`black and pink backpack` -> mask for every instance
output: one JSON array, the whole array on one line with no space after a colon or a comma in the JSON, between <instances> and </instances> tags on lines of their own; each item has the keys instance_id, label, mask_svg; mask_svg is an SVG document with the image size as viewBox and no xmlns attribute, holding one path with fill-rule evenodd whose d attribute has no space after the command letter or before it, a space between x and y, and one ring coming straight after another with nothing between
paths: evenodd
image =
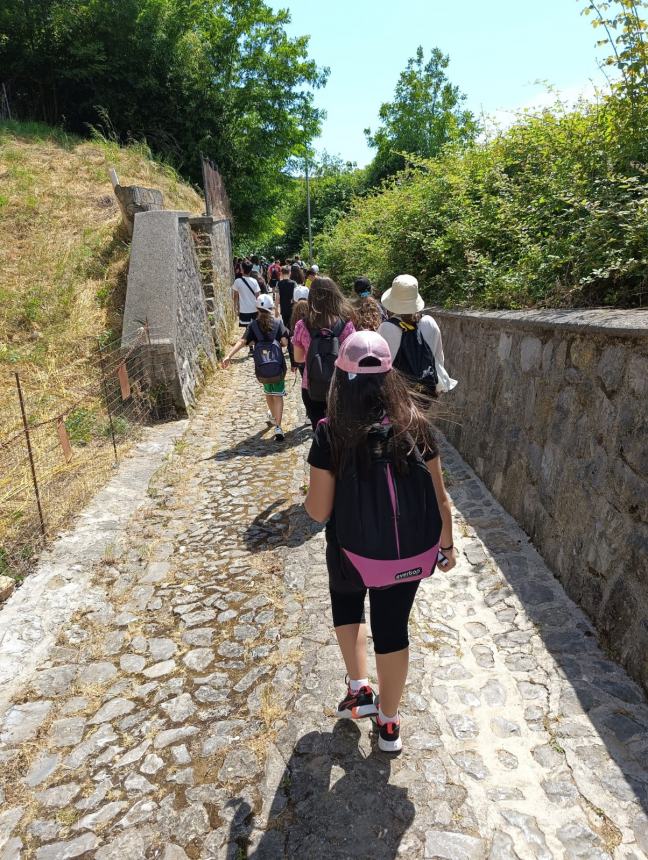
<instances>
[{"instance_id":1,"label":"black and pink backpack","mask_svg":"<svg viewBox=\"0 0 648 860\"><path fill-rule=\"evenodd\" d=\"M382 588L430 577L437 563L442 522L431 477L419 450L415 446L407 459L407 468L397 472L387 453L391 427L383 425L369 434L368 457L362 457L356 452L337 480L334 505L334 519L343 577L351 587Z\"/></svg>"}]
</instances>

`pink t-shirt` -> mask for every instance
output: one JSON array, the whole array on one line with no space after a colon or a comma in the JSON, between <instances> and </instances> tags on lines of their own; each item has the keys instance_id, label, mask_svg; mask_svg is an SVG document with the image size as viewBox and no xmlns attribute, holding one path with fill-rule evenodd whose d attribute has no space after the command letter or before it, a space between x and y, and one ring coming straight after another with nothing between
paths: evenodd
<instances>
[{"instance_id":1,"label":"pink t-shirt","mask_svg":"<svg viewBox=\"0 0 648 860\"><path fill-rule=\"evenodd\" d=\"M293 344L299 346L304 352L307 355L311 340L311 336L304 320L299 320L296 325L292 340ZM339 339L340 343L356 331L353 322L349 321L346 324L340 335ZM302 379L302 388L308 388L307 371L305 367Z\"/></svg>"}]
</instances>

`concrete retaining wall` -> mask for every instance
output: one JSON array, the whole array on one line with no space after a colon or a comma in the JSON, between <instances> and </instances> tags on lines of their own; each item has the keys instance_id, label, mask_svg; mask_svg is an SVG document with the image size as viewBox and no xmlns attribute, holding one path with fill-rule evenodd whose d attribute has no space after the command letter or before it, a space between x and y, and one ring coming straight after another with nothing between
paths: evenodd
<instances>
[{"instance_id":1,"label":"concrete retaining wall","mask_svg":"<svg viewBox=\"0 0 648 860\"><path fill-rule=\"evenodd\" d=\"M441 428L501 502L526 531L573 599L585 609L631 674L648 687L648 311L578 311L482 312L434 312L443 334L447 368L460 384L444 401L444 407L453 409L456 422L441 421Z\"/></svg>"},{"instance_id":2,"label":"concrete retaining wall","mask_svg":"<svg viewBox=\"0 0 648 860\"><path fill-rule=\"evenodd\" d=\"M131 342L136 331L148 320L151 344L146 350L154 382L163 383L170 388L176 408L182 412L194 403L196 386L202 377L203 362L215 362L215 348L209 324L201 280L187 213L172 211L139 212L135 216L122 335L124 346Z\"/></svg>"}]
</instances>

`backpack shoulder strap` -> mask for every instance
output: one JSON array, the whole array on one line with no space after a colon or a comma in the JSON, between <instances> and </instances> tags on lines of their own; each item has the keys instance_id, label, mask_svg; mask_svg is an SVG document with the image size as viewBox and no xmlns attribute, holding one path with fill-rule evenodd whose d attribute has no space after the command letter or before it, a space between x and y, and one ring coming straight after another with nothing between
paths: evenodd
<instances>
[{"instance_id":1,"label":"backpack shoulder strap","mask_svg":"<svg viewBox=\"0 0 648 860\"><path fill-rule=\"evenodd\" d=\"M250 325L250 329L254 334L257 341L258 342L264 339L264 334L261 330L257 320L255 318Z\"/></svg>"},{"instance_id":2,"label":"backpack shoulder strap","mask_svg":"<svg viewBox=\"0 0 648 860\"><path fill-rule=\"evenodd\" d=\"M387 323L388 322L400 329L403 333L413 331L417 328L408 324L404 322L401 318L396 316L388 317Z\"/></svg>"},{"instance_id":3,"label":"backpack shoulder strap","mask_svg":"<svg viewBox=\"0 0 648 860\"><path fill-rule=\"evenodd\" d=\"M246 277L242 276L241 275L241 279L250 291L256 298L256 291L250 285Z\"/></svg>"}]
</instances>

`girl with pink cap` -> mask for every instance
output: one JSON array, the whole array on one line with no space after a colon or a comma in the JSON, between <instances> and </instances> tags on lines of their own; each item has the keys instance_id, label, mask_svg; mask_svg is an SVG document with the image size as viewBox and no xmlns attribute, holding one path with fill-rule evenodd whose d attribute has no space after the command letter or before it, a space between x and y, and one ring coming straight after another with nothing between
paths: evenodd
<instances>
[{"instance_id":1,"label":"girl with pink cap","mask_svg":"<svg viewBox=\"0 0 648 860\"><path fill-rule=\"evenodd\" d=\"M351 334L341 346L329 392L328 418L318 424L309 456L310 484L305 506L311 518L326 523L327 559L333 623L348 676L348 689L335 714L340 718L372 717L377 725L379 749L388 752L401 751L399 706L407 676L409 657L408 619L420 581L433 573L437 565L444 573L455 566L450 503L445 490L439 456L431 425L414 401L402 376L393 368L389 345L381 335L370 330ZM375 693L368 679L364 603L368 591L380 696Z\"/></svg>"}]
</instances>

